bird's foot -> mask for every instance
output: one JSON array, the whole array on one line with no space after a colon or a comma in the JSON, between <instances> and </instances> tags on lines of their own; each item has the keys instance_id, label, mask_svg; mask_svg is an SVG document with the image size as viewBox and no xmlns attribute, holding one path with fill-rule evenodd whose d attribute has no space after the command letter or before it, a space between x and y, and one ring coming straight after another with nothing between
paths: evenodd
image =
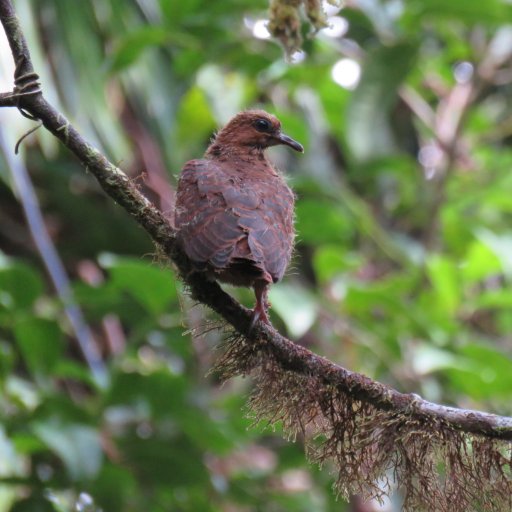
<instances>
[{"instance_id":1,"label":"bird's foot","mask_svg":"<svg viewBox=\"0 0 512 512\"><path fill-rule=\"evenodd\" d=\"M267 314L266 308L261 303L257 303L252 313L249 329L251 331L253 330L257 322L261 320L263 322L269 325L271 325L270 321Z\"/></svg>"},{"instance_id":2,"label":"bird's foot","mask_svg":"<svg viewBox=\"0 0 512 512\"><path fill-rule=\"evenodd\" d=\"M267 314L267 310L269 306L268 296L268 286L272 279L270 275L268 275L268 278L259 280L255 283L254 287L256 299L256 303L253 311L250 326L251 331L259 320L271 326L271 324Z\"/></svg>"}]
</instances>

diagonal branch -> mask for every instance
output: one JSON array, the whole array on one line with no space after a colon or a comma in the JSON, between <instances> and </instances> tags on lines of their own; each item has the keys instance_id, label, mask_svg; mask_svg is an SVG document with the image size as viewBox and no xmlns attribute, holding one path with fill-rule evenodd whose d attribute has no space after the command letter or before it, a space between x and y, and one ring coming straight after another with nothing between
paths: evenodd
<instances>
[{"instance_id":1,"label":"diagonal branch","mask_svg":"<svg viewBox=\"0 0 512 512\"><path fill-rule=\"evenodd\" d=\"M390 486L387 476L392 468L396 485L404 489L404 511L417 509L465 511L476 503L494 511L512 507L512 481L510 477L510 442L512 438L512 418L476 411L453 408L429 402L416 395L403 394L363 375L347 370L281 336L273 327L260 323L250 331L251 312L222 290L219 285L192 271L191 263L176 242L176 233L169 221L139 190L127 175L84 139L62 114L46 101L38 83L24 36L10 0L0 0L0 19L8 39L16 67L13 92L0 93L0 107L17 107L26 118L37 119L75 155L88 171L94 175L105 192L132 216L175 265L194 298L212 309L231 325L232 331L226 351L216 366L223 377L252 374L255 378L256 390L251 400L252 410L257 417L281 422L290 436L303 435L311 458L321 463L327 459L335 461L338 469L337 488L343 494L359 493L367 497L381 497L384 491L377 483L383 481ZM437 470L439 461L445 466L443 476Z\"/></svg>"},{"instance_id":2,"label":"diagonal branch","mask_svg":"<svg viewBox=\"0 0 512 512\"><path fill-rule=\"evenodd\" d=\"M166 217L145 197L123 171L113 164L93 146L85 140L63 115L48 103L41 92L19 96L14 93L0 94L0 99L7 98L0 106L17 106L36 118L75 155L88 171L94 175L105 192L131 215L173 262L191 291L193 297L219 314L241 335L255 343L269 343L277 360L289 371L315 376L350 393L356 399L370 403L382 410L406 411L420 418L433 415L442 419L456 429L497 439L512 440L512 419L482 412L454 408L428 402L417 395L403 394L365 376L345 369L321 357L283 337L273 327L260 324L250 332L250 311L222 290L217 283L209 281L201 274L191 273L192 267L187 257L176 244L175 231ZM10 44L18 75L22 76L34 73L29 51L11 0L0 0L0 19ZM16 103L11 99L16 96Z\"/></svg>"},{"instance_id":3,"label":"diagonal branch","mask_svg":"<svg viewBox=\"0 0 512 512\"><path fill-rule=\"evenodd\" d=\"M191 263L176 242L176 233L169 221L138 189L128 177L82 137L63 115L47 102L37 83L24 36L10 0L0 0L0 19L9 41L16 66L15 88L11 94L0 94L0 106L17 106L24 114L40 120L46 128L62 142L96 178L105 192L131 215L170 259L189 288L194 299L210 307L232 326L233 332L226 352L217 367L225 377L251 373L256 377L257 390L251 402L256 415L282 421L291 435L303 433L314 450L314 435L323 434L325 440L322 449L312 454L314 460L334 459L339 463L338 489L345 493L363 490L368 495L379 495L375 484L393 466L398 483L406 489L405 508L412 510L416 503L433 504L431 509L441 510L440 504L452 503L450 496L460 498L453 511L475 502L493 503L491 499L501 499L488 510L498 510L499 503L510 503L512 485L507 468L509 460L503 453L510 449L512 438L512 419L483 412L453 408L429 402L416 395L401 393L365 376L348 370L288 340L271 327L260 323L250 331L251 312L222 290L219 285L192 271ZM446 468L445 480L436 488L433 483L437 475L436 459L440 453ZM486 495L474 498L481 480Z\"/></svg>"}]
</instances>

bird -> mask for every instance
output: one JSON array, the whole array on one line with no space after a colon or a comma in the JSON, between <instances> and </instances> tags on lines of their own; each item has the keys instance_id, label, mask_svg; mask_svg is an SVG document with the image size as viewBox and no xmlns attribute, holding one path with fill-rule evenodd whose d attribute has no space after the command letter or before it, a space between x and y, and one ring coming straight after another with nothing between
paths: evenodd
<instances>
[{"instance_id":1,"label":"bird","mask_svg":"<svg viewBox=\"0 0 512 512\"><path fill-rule=\"evenodd\" d=\"M193 271L204 273L208 278L241 287L254 288L256 302L251 316L250 329L259 321L270 324L267 311L270 306L267 298L269 286L282 279L292 256L295 235L294 224L294 208L295 196L282 175L267 158L265 151L270 146L285 145L300 153L304 152L303 145L282 132L280 121L273 115L261 110L247 110L238 113L213 137L202 159L189 160L184 166L179 177L176 196L175 213L176 240L192 263Z\"/></svg>"}]
</instances>

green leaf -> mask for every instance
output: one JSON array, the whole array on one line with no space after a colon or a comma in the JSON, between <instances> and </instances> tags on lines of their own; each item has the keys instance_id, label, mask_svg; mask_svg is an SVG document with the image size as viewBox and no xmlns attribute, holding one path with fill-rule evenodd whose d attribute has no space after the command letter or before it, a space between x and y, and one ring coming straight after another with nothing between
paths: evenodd
<instances>
[{"instance_id":1,"label":"green leaf","mask_svg":"<svg viewBox=\"0 0 512 512\"><path fill-rule=\"evenodd\" d=\"M46 445L38 438L35 435L27 433L19 433L21 434L14 435L12 439L15 447L18 452L22 454L30 454L40 452L46 450Z\"/></svg>"},{"instance_id":2,"label":"green leaf","mask_svg":"<svg viewBox=\"0 0 512 512\"><path fill-rule=\"evenodd\" d=\"M137 490L137 483L135 475L130 469L107 463L104 464L100 473L92 485L91 491L104 511L120 511L129 510L129 505L125 502L133 501L133 497Z\"/></svg>"},{"instance_id":3,"label":"green leaf","mask_svg":"<svg viewBox=\"0 0 512 512\"><path fill-rule=\"evenodd\" d=\"M302 287L295 285L281 283L272 287L270 291L269 296L272 305L272 309L276 311L283 320L288 330L293 337L298 338L305 334L311 327L316 319L317 305L312 294Z\"/></svg>"},{"instance_id":4,"label":"green leaf","mask_svg":"<svg viewBox=\"0 0 512 512\"><path fill-rule=\"evenodd\" d=\"M29 317L17 322L14 328L14 332L16 340L25 362L33 374L48 373L55 365L61 356L64 345L64 341L62 333L58 325L53 321L35 317Z\"/></svg>"},{"instance_id":5,"label":"green leaf","mask_svg":"<svg viewBox=\"0 0 512 512\"><path fill-rule=\"evenodd\" d=\"M109 270L111 285L120 290L126 291L147 310L155 315L163 312L170 307L170 303L177 298L177 294L172 273L168 270L159 267L155 264L125 258L121 258L110 255L102 255L100 259L101 265Z\"/></svg>"},{"instance_id":6,"label":"green leaf","mask_svg":"<svg viewBox=\"0 0 512 512\"><path fill-rule=\"evenodd\" d=\"M461 273L465 281L473 283L497 273L500 273L502 269L498 256L492 251L490 247L479 240L475 240L468 248L465 260L461 267Z\"/></svg>"},{"instance_id":7,"label":"green leaf","mask_svg":"<svg viewBox=\"0 0 512 512\"><path fill-rule=\"evenodd\" d=\"M9 398L9 401L16 405L20 411L34 411L41 402L41 397L35 385L31 381L20 378L12 374L6 381L4 388L5 396Z\"/></svg>"},{"instance_id":8,"label":"green leaf","mask_svg":"<svg viewBox=\"0 0 512 512\"><path fill-rule=\"evenodd\" d=\"M499 289L497 290L493 290L485 291L479 294L474 301L474 305L479 308L512 309L512 296L509 289Z\"/></svg>"},{"instance_id":9,"label":"green leaf","mask_svg":"<svg viewBox=\"0 0 512 512\"><path fill-rule=\"evenodd\" d=\"M16 355L14 350L11 344L4 342L0 339L0 379L2 380L11 374L16 362Z\"/></svg>"},{"instance_id":10,"label":"green leaf","mask_svg":"<svg viewBox=\"0 0 512 512\"><path fill-rule=\"evenodd\" d=\"M196 47L196 40L184 32L172 31L164 27L163 26L144 26L131 32L125 37L121 41L116 51L113 53L109 67L111 71L120 71L130 66L139 58L143 51L151 47L155 47L170 43L178 46L191 47Z\"/></svg>"},{"instance_id":11,"label":"green leaf","mask_svg":"<svg viewBox=\"0 0 512 512\"><path fill-rule=\"evenodd\" d=\"M313 259L313 266L317 277L320 282L324 283L330 280L337 275L357 268L361 263L358 258L357 254L348 252L344 247L335 245L323 245L316 250Z\"/></svg>"},{"instance_id":12,"label":"green leaf","mask_svg":"<svg viewBox=\"0 0 512 512\"><path fill-rule=\"evenodd\" d=\"M117 374L113 380L112 386L107 397L107 404L115 406L122 404L137 404L144 410L150 409L156 417L162 416L166 417L171 414L178 414L188 406L185 397L187 389L187 381L183 375L176 375L164 369L154 371L146 375L134 372Z\"/></svg>"},{"instance_id":13,"label":"green leaf","mask_svg":"<svg viewBox=\"0 0 512 512\"><path fill-rule=\"evenodd\" d=\"M50 448L64 463L71 479L76 480L89 479L96 476L101 467L103 457L99 432L91 427L79 424L67 423L63 423L55 418L44 422L36 422L31 426L36 436Z\"/></svg>"},{"instance_id":14,"label":"green leaf","mask_svg":"<svg viewBox=\"0 0 512 512\"><path fill-rule=\"evenodd\" d=\"M154 436L146 439L135 437L126 438L122 445L126 458L127 465L135 468L144 483L154 485L163 485L172 488L195 485L206 486L210 477L203 460L203 453L185 437L180 435L175 435L172 440Z\"/></svg>"},{"instance_id":15,"label":"green leaf","mask_svg":"<svg viewBox=\"0 0 512 512\"><path fill-rule=\"evenodd\" d=\"M454 314L460 302L460 296L459 271L456 265L447 258L440 255L432 255L427 261L427 268L428 274L436 293L436 308L444 309L449 314Z\"/></svg>"},{"instance_id":16,"label":"green leaf","mask_svg":"<svg viewBox=\"0 0 512 512\"><path fill-rule=\"evenodd\" d=\"M409 73L415 61L417 53L417 46L411 42L404 42L391 46L381 46L373 50L368 54L364 63L360 83L352 96L347 109L346 122L346 135L348 144L355 159L361 163L381 156L393 154L397 150L390 122L391 111L397 100L397 91Z\"/></svg>"},{"instance_id":17,"label":"green leaf","mask_svg":"<svg viewBox=\"0 0 512 512\"><path fill-rule=\"evenodd\" d=\"M15 503L13 507L10 510L10 512L57 512L57 510L54 506L45 496L41 494L36 493L28 498L23 499Z\"/></svg>"},{"instance_id":18,"label":"green leaf","mask_svg":"<svg viewBox=\"0 0 512 512\"><path fill-rule=\"evenodd\" d=\"M312 245L340 241L345 241L352 233L353 227L349 217L343 208L333 202L325 201L327 200L305 199L298 202L296 206L296 229L301 241Z\"/></svg>"},{"instance_id":19,"label":"green leaf","mask_svg":"<svg viewBox=\"0 0 512 512\"><path fill-rule=\"evenodd\" d=\"M58 359L52 370L52 375L59 378L67 379L71 379L78 382L80 381L89 385L94 385L94 381L88 368L87 367L72 360Z\"/></svg>"},{"instance_id":20,"label":"green leaf","mask_svg":"<svg viewBox=\"0 0 512 512\"><path fill-rule=\"evenodd\" d=\"M407 6L406 17L409 21L413 20L418 24L425 19L437 21L444 19L449 19L464 23L501 23L506 19L511 19L512 14L510 6L507 3L500 0L487 0L483 2L480 0L454 0L450 1L440 0L408 0Z\"/></svg>"},{"instance_id":21,"label":"green leaf","mask_svg":"<svg viewBox=\"0 0 512 512\"><path fill-rule=\"evenodd\" d=\"M177 114L177 137L179 144L178 149L182 155L182 159L186 160L193 157L192 151L197 151L201 154L204 150L197 146L203 143L203 139L208 139L214 131L216 124L206 98L205 94L201 88L197 86L193 86L187 92L181 100ZM190 141L197 141L196 148Z\"/></svg>"},{"instance_id":22,"label":"green leaf","mask_svg":"<svg viewBox=\"0 0 512 512\"><path fill-rule=\"evenodd\" d=\"M0 427L0 460L2 461L1 474L3 476L9 474L14 476L23 474L23 468L24 464L22 459L19 456L17 448L12 438L7 436L5 429L1 424Z\"/></svg>"},{"instance_id":23,"label":"green leaf","mask_svg":"<svg viewBox=\"0 0 512 512\"><path fill-rule=\"evenodd\" d=\"M216 454L228 454L233 448L234 441L231 431L224 431L208 412L201 409L190 404L184 408L176 418L177 422L189 441L198 448Z\"/></svg>"},{"instance_id":24,"label":"green leaf","mask_svg":"<svg viewBox=\"0 0 512 512\"><path fill-rule=\"evenodd\" d=\"M477 235L480 241L492 251L500 261L504 273L510 278L512 278L512 259L510 256L512 253L512 234L509 233L497 234L487 229L482 228L478 230Z\"/></svg>"},{"instance_id":25,"label":"green leaf","mask_svg":"<svg viewBox=\"0 0 512 512\"><path fill-rule=\"evenodd\" d=\"M234 72L229 72L224 68L220 66L212 64L206 64L198 71L196 80L197 84L204 92L209 102L216 117L221 123L225 123L237 112L242 109L247 101L247 96L251 89L249 81L241 74Z\"/></svg>"},{"instance_id":26,"label":"green leaf","mask_svg":"<svg viewBox=\"0 0 512 512\"><path fill-rule=\"evenodd\" d=\"M188 17L194 17L201 13L202 9L207 12L206 6L201 6L204 0L190 0L186 2L170 2L167 0L159 0L159 4L163 14L168 23L174 25L178 24Z\"/></svg>"},{"instance_id":27,"label":"green leaf","mask_svg":"<svg viewBox=\"0 0 512 512\"><path fill-rule=\"evenodd\" d=\"M43 284L38 274L28 266L22 263L16 263L6 260L0 259L0 306L4 306L10 309L19 308L29 308L34 302L43 292Z\"/></svg>"},{"instance_id":28,"label":"green leaf","mask_svg":"<svg viewBox=\"0 0 512 512\"><path fill-rule=\"evenodd\" d=\"M492 348L482 345L472 344L461 348L460 351L461 355L456 366L447 371L453 384L464 393L469 395L476 399L484 399L501 397L506 398L510 396L510 389L512 389L512 359Z\"/></svg>"},{"instance_id":29,"label":"green leaf","mask_svg":"<svg viewBox=\"0 0 512 512\"><path fill-rule=\"evenodd\" d=\"M425 375L437 371L457 367L459 360L458 356L452 353L429 345L423 344L413 351L412 363L415 371L420 375Z\"/></svg>"}]
</instances>

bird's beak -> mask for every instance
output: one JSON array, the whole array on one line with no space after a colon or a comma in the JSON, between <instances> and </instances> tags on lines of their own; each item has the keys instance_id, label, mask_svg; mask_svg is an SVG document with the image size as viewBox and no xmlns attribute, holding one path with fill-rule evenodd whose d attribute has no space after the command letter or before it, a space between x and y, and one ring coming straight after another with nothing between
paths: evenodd
<instances>
[{"instance_id":1,"label":"bird's beak","mask_svg":"<svg viewBox=\"0 0 512 512\"><path fill-rule=\"evenodd\" d=\"M303 153L304 149L302 145L301 144L290 137L282 133L279 133L276 138L278 144L282 144L286 145L290 147L296 151Z\"/></svg>"}]
</instances>

